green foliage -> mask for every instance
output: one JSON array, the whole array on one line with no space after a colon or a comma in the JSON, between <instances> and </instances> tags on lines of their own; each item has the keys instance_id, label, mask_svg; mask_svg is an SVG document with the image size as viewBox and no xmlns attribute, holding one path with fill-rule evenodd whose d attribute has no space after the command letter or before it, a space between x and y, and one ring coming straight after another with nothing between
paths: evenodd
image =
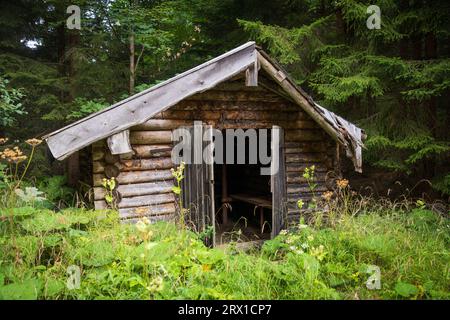
<instances>
[{"instance_id":1,"label":"green foliage","mask_svg":"<svg viewBox=\"0 0 450 320\"><path fill-rule=\"evenodd\" d=\"M399 140L392 140L380 135L371 135L365 144L368 150L368 159L374 161L373 163L378 166L411 173L415 165L425 160L447 155L450 151L450 147L448 142L444 142L436 141L432 136L425 134L418 134ZM383 153L383 157L379 156Z\"/></svg>"},{"instance_id":2,"label":"green foliage","mask_svg":"<svg viewBox=\"0 0 450 320\"><path fill-rule=\"evenodd\" d=\"M116 199L115 199L113 191L115 190L116 186L116 181L114 177L110 178L112 179L108 179L104 178L102 181L102 186L104 189L106 193L105 196L105 200L111 208L115 208L116 206Z\"/></svg>"},{"instance_id":3,"label":"green foliage","mask_svg":"<svg viewBox=\"0 0 450 320\"><path fill-rule=\"evenodd\" d=\"M413 173L420 177L442 181L442 174L437 169L434 178L430 173L421 171L426 163L444 167L448 167L449 143L446 106L449 92L449 62L450 52L444 48L449 37L448 26L448 4L444 1L437 1L431 6L417 2L407 2L347 0L329 2L309 2L298 15L298 23L285 26L283 19L278 19L277 23L239 19L239 23L251 38L263 44L268 51L284 64L298 82L327 107L360 125L370 135L367 143L368 151L363 153L367 163L383 168ZM369 30L366 26L367 6L377 4L382 10L381 29Z\"/></svg>"},{"instance_id":4,"label":"green foliage","mask_svg":"<svg viewBox=\"0 0 450 320\"><path fill-rule=\"evenodd\" d=\"M62 203L66 204L70 204L73 196L74 190L67 186L67 180L66 176L53 176L49 177L45 177L39 181L38 185L38 189L42 191L46 195L46 199L52 204L58 204Z\"/></svg>"},{"instance_id":5,"label":"green foliage","mask_svg":"<svg viewBox=\"0 0 450 320\"><path fill-rule=\"evenodd\" d=\"M450 195L450 173L448 173L438 178L433 181L433 187L437 190L447 195Z\"/></svg>"},{"instance_id":6,"label":"green foliage","mask_svg":"<svg viewBox=\"0 0 450 320\"><path fill-rule=\"evenodd\" d=\"M20 102L24 95L22 91L17 89L11 89L7 88L9 81L0 76L0 126L6 127L10 127L14 125L16 121L16 117L20 115L27 114L23 107L22 103Z\"/></svg>"},{"instance_id":7,"label":"green foliage","mask_svg":"<svg viewBox=\"0 0 450 320\"><path fill-rule=\"evenodd\" d=\"M414 285L409 283L399 282L395 285L395 290L401 297L406 298L417 295L419 291L417 287Z\"/></svg>"},{"instance_id":8,"label":"green foliage","mask_svg":"<svg viewBox=\"0 0 450 320\"><path fill-rule=\"evenodd\" d=\"M87 100L83 98L77 98L74 102L75 107L73 109L66 117L67 120L71 121L79 119L96 112L101 110L107 107L108 106L105 102L105 101L101 99L97 100Z\"/></svg>"},{"instance_id":9,"label":"green foliage","mask_svg":"<svg viewBox=\"0 0 450 320\"><path fill-rule=\"evenodd\" d=\"M282 231L278 237L265 242L261 250L245 253L238 250L207 248L196 234L170 223L149 224L144 218L135 225L119 224L117 213L110 211L88 211L77 209L68 209L57 213L50 210L23 207L7 209L7 219L0 219L0 250L2 261L0 268L0 299L353 299L357 297L361 299L449 299L447 283L449 258L448 245L450 240L447 220L426 209L418 209L402 212L387 206L355 217L343 216L335 227L316 228L302 223ZM377 265L381 271L381 290L371 290L366 287L369 265ZM72 290L66 287L68 277L67 268L72 265L80 267L80 287Z\"/></svg>"},{"instance_id":10,"label":"green foliage","mask_svg":"<svg viewBox=\"0 0 450 320\"><path fill-rule=\"evenodd\" d=\"M265 25L259 21L254 22L238 19L239 24L243 27L245 31L249 32L252 37L257 39L268 46L269 50L278 57L279 61L284 64L290 64L301 61L302 58L296 50L300 46L312 43L317 46L320 42L315 32L329 20L328 16L317 20L310 25L303 26L299 28L287 29L279 26Z\"/></svg>"}]
</instances>

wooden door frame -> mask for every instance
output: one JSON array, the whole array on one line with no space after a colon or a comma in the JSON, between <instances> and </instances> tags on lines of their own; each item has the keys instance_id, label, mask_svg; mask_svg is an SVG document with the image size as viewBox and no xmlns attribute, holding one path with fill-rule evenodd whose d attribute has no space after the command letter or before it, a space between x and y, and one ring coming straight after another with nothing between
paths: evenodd
<instances>
[{"instance_id":1,"label":"wooden door frame","mask_svg":"<svg viewBox=\"0 0 450 320\"><path fill-rule=\"evenodd\" d=\"M287 196L286 189L285 155L284 150L285 146L284 141L284 128L274 125L272 128L271 143L272 155L271 170L274 170L273 165L278 161L278 171L274 174L271 175L272 208L272 222L271 239L277 236L284 226L284 222ZM275 147L274 142L274 129L278 129L279 137L278 152L274 152Z\"/></svg>"}]
</instances>

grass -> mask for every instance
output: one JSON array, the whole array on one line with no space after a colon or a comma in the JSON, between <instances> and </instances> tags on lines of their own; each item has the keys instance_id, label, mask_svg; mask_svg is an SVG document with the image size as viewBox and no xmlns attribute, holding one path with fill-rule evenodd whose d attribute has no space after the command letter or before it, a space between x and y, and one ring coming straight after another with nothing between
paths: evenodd
<instances>
[{"instance_id":1,"label":"grass","mask_svg":"<svg viewBox=\"0 0 450 320\"><path fill-rule=\"evenodd\" d=\"M393 207L362 211L356 215L337 215L330 224L311 222L307 226L303 221L287 230L274 239L266 242L261 249L246 253L238 251L231 245L225 250L206 248L199 239L199 235L169 223L147 224L144 220L135 225L119 224L116 212L69 209L57 212L30 207L0 209L0 298L5 299L449 299L449 256L450 228L448 219L424 208L404 209ZM379 266L381 289L368 290L366 283L371 274L368 270L372 265ZM76 273L80 270L80 283L77 282Z\"/></svg>"}]
</instances>

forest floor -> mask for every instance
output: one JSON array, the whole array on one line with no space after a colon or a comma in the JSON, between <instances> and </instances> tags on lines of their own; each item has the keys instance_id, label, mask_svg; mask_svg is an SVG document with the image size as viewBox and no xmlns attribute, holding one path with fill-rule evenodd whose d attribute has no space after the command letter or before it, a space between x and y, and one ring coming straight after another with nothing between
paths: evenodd
<instances>
[{"instance_id":1,"label":"forest floor","mask_svg":"<svg viewBox=\"0 0 450 320\"><path fill-rule=\"evenodd\" d=\"M363 210L357 215L338 214L334 216L316 216L307 223L300 221L274 239L265 242L260 249L244 252L234 242L224 248L214 249L205 247L198 235L176 224L163 222L152 224L142 221L134 225L119 223L116 211L91 211L71 208L56 212L51 210L28 207L0 209L0 299L450 299L450 258L449 254L450 226L449 219L423 207L405 208L393 206L385 209Z\"/></svg>"}]
</instances>

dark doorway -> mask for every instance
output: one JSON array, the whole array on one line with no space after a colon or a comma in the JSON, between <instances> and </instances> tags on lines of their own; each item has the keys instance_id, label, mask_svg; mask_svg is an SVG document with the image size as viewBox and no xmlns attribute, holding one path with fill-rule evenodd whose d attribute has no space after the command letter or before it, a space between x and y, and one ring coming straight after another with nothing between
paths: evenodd
<instances>
[{"instance_id":1,"label":"dark doorway","mask_svg":"<svg viewBox=\"0 0 450 320\"><path fill-rule=\"evenodd\" d=\"M264 165L258 155L256 163L249 163L250 139L246 139L245 164L237 164L237 146L235 143L234 150L235 159L233 163L219 164L214 164L214 191L216 199L216 245L233 241L245 242L270 239L272 227L272 208L271 175L261 175L261 168L270 166L266 163ZM266 149L270 156L270 130L267 130L268 136ZM257 131L257 137L258 141L257 146L253 146L253 151L256 149L259 155L259 151L260 132ZM224 145L226 145L226 135L223 131ZM226 150L224 150L224 159L226 159Z\"/></svg>"}]
</instances>

